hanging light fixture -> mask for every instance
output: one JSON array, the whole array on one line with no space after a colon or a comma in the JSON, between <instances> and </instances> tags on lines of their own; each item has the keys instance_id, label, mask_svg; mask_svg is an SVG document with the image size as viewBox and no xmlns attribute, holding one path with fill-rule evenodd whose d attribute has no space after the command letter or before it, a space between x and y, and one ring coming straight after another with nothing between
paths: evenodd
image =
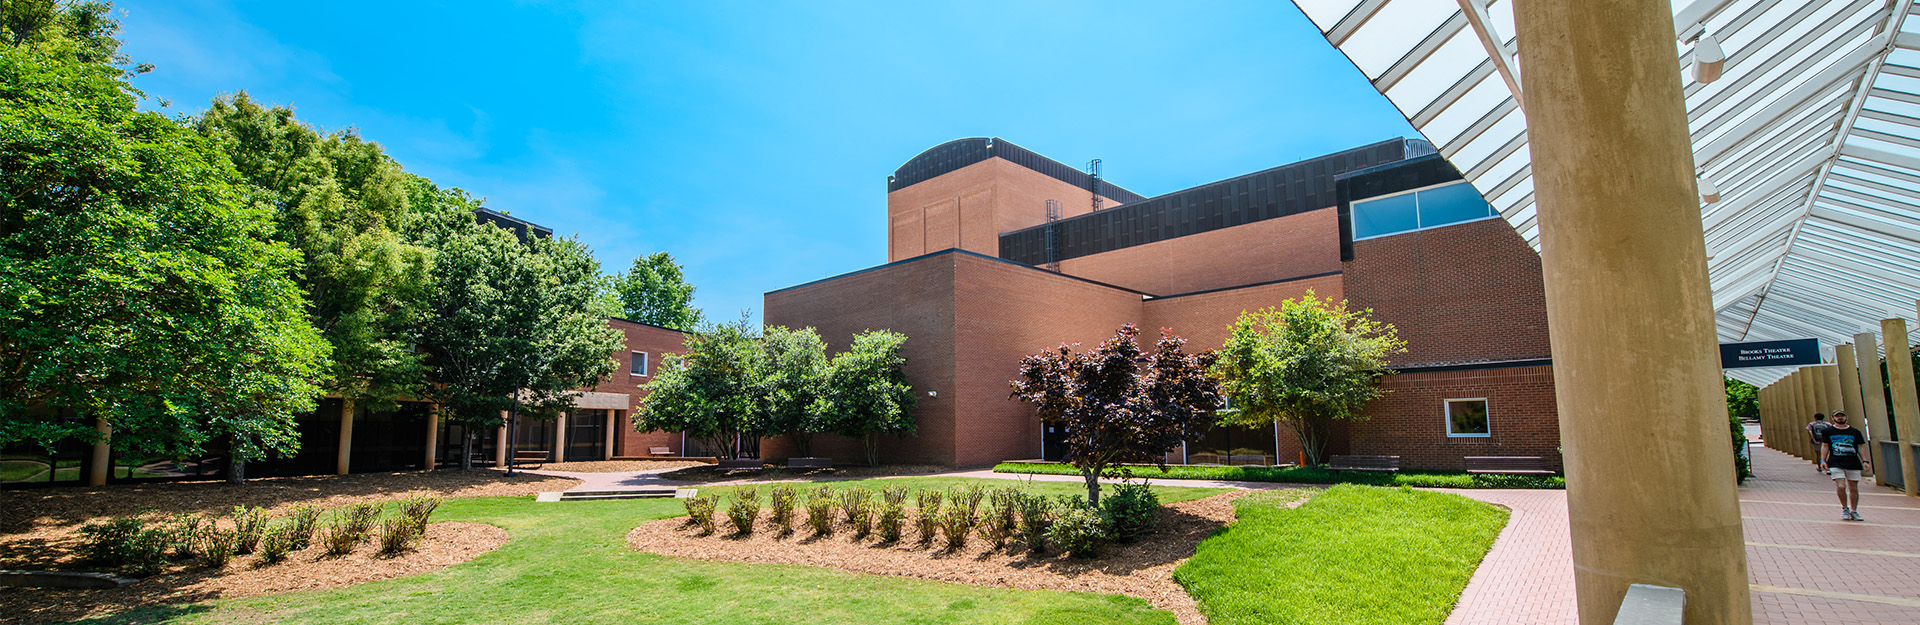
<instances>
[{"instance_id":1,"label":"hanging light fixture","mask_svg":"<svg viewBox=\"0 0 1920 625\"><path fill-rule=\"evenodd\" d=\"M1703 34L1698 40L1694 48L1693 78L1697 82L1703 84L1712 83L1721 77L1725 59L1725 54L1716 38L1710 34Z\"/></svg>"}]
</instances>

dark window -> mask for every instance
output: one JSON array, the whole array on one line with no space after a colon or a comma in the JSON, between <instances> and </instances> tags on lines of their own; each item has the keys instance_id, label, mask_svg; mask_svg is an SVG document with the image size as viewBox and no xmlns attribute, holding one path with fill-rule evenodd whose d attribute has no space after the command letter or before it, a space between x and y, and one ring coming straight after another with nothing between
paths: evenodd
<instances>
[{"instance_id":1,"label":"dark window","mask_svg":"<svg viewBox=\"0 0 1920 625\"><path fill-rule=\"evenodd\" d=\"M630 374L636 376L648 376L648 354L644 352L632 352L632 356L630 366Z\"/></svg>"},{"instance_id":2,"label":"dark window","mask_svg":"<svg viewBox=\"0 0 1920 625\"><path fill-rule=\"evenodd\" d=\"M1448 425L1448 437L1483 437L1490 436L1490 426L1486 399L1482 398L1472 399L1451 399L1444 401Z\"/></svg>"}]
</instances>

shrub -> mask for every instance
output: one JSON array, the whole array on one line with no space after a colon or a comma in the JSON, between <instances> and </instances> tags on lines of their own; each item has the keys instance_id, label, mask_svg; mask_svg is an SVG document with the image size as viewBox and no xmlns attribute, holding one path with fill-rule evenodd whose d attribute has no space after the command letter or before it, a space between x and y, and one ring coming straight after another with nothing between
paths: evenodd
<instances>
[{"instance_id":1,"label":"shrub","mask_svg":"<svg viewBox=\"0 0 1920 625\"><path fill-rule=\"evenodd\" d=\"M105 566L121 568L131 575L144 576L158 573L163 565L165 551L168 546L166 532L147 526L146 522L136 517L119 517L100 523L89 523L78 530L87 540L83 550L89 560Z\"/></svg>"},{"instance_id":2,"label":"shrub","mask_svg":"<svg viewBox=\"0 0 1920 625\"><path fill-rule=\"evenodd\" d=\"M717 495L701 494L683 500L689 517L689 524L699 526L701 536L714 534L715 530L714 516L717 506Z\"/></svg>"},{"instance_id":3,"label":"shrub","mask_svg":"<svg viewBox=\"0 0 1920 625\"><path fill-rule=\"evenodd\" d=\"M902 536L902 528L904 520L904 505L909 491L907 487L895 485L882 488L878 517L878 528L881 541L889 543L897 542Z\"/></svg>"},{"instance_id":4,"label":"shrub","mask_svg":"<svg viewBox=\"0 0 1920 625\"><path fill-rule=\"evenodd\" d=\"M296 529L291 521L264 531L260 544L259 553L262 564L276 564L285 560L294 549L294 545Z\"/></svg>"},{"instance_id":5,"label":"shrub","mask_svg":"<svg viewBox=\"0 0 1920 625\"><path fill-rule=\"evenodd\" d=\"M383 508L382 504L371 502L362 502L347 506L340 511L343 527L351 533L356 543L364 541L368 539L374 526L378 521Z\"/></svg>"},{"instance_id":6,"label":"shrub","mask_svg":"<svg viewBox=\"0 0 1920 625\"><path fill-rule=\"evenodd\" d=\"M1110 522L1110 537L1119 542L1130 542L1147 533L1151 532L1155 526L1160 505L1156 495L1144 484L1122 484L1110 495L1103 498L1101 503L1103 514Z\"/></svg>"},{"instance_id":7,"label":"shrub","mask_svg":"<svg viewBox=\"0 0 1920 625\"><path fill-rule=\"evenodd\" d=\"M1097 511L1090 506L1077 502L1073 504L1061 505L1047 533L1047 541L1075 557L1088 558L1097 556L1106 536L1107 522Z\"/></svg>"},{"instance_id":8,"label":"shrub","mask_svg":"<svg viewBox=\"0 0 1920 625\"><path fill-rule=\"evenodd\" d=\"M398 505L398 512L400 517L412 525L413 533L419 536L423 536L432 514L442 502L438 497L420 496L400 501Z\"/></svg>"},{"instance_id":9,"label":"shrub","mask_svg":"<svg viewBox=\"0 0 1920 625\"><path fill-rule=\"evenodd\" d=\"M236 554L246 554L253 553L259 544L266 521L264 508L241 505L233 509L232 516L235 527L236 542Z\"/></svg>"},{"instance_id":10,"label":"shrub","mask_svg":"<svg viewBox=\"0 0 1920 625\"><path fill-rule=\"evenodd\" d=\"M779 534L783 536L792 534L792 522L797 491L792 485L780 485L773 487L770 491L771 515L770 522L779 530Z\"/></svg>"},{"instance_id":11,"label":"shrub","mask_svg":"<svg viewBox=\"0 0 1920 625\"><path fill-rule=\"evenodd\" d=\"M237 546L237 536L232 532L221 530L210 521L196 536L197 554L204 565L210 568L218 569L227 565L235 554Z\"/></svg>"},{"instance_id":12,"label":"shrub","mask_svg":"<svg viewBox=\"0 0 1920 625\"><path fill-rule=\"evenodd\" d=\"M940 529L945 538L947 550L958 550L965 547L968 535L972 533L977 522L977 518L975 514L964 506L962 501L948 507L939 517Z\"/></svg>"},{"instance_id":13,"label":"shrub","mask_svg":"<svg viewBox=\"0 0 1920 625\"><path fill-rule=\"evenodd\" d=\"M969 515L977 515L981 504L988 492L988 488L976 485L949 493L948 498L952 504L964 508Z\"/></svg>"},{"instance_id":14,"label":"shrub","mask_svg":"<svg viewBox=\"0 0 1920 625\"><path fill-rule=\"evenodd\" d=\"M824 485L815 489L810 495L806 504L808 524L816 536L832 534L832 514L834 507L834 498L830 488Z\"/></svg>"},{"instance_id":15,"label":"shrub","mask_svg":"<svg viewBox=\"0 0 1920 625\"><path fill-rule=\"evenodd\" d=\"M402 553L413 549L421 533L413 519L405 516L389 519L383 523L381 536L379 541L381 553L392 555Z\"/></svg>"},{"instance_id":16,"label":"shrub","mask_svg":"<svg viewBox=\"0 0 1920 625\"><path fill-rule=\"evenodd\" d=\"M1015 532L1018 526L1018 516L1019 504L1022 494L1019 490L1012 488L997 488L991 490L988 496L988 511L981 525L981 534L997 549L1003 547L1007 541Z\"/></svg>"},{"instance_id":17,"label":"shrub","mask_svg":"<svg viewBox=\"0 0 1920 625\"><path fill-rule=\"evenodd\" d=\"M347 518L341 516L332 523L325 526L321 532L326 556L341 556L352 552L364 538L364 534L355 531Z\"/></svg>"},{"instance_id":18,"label":"shrub","mask_svg":"<svg viewBox=\"0 0 1920 625\"><path fill-rule=\"evenodd\" d=\"M198 546L198 536L202 532L203 518L192 514L180 514L175 516L164 531L167 555L175 559L182 559L195 556Z\"/></svg>"},{"instance_id":19,"label":"shrub","mask_svg":"<svg viewBox=\"0 0 1920 625\"><path fill-rule=\"evenodd\" d=\"M941 492L932 490L920 490L916 495L916 511L915 522L920 545L930 544L936 536L939 524L938 517L942 504L943 496Z\"/></svg>"},{"instance_id":20,"label":"shrub","mask_svg":"<svg viewBox=\"0 0 1920 625\"><path fill-rule=\"evenodd\" d=\"M872 527L871 492L862 488L852 488L841 492L839 498L842 510L848 525L853 528L855 540L862 539L871 533Z\"/></svg>"},{"instance_id":21,"label":"shrub","mask_svg":"<svg viewBox=\"0 0 1920 625\"><path fill-rule=\"evenodd\" d=\"M322 510L315 506L306 505L295 508L292 512L287 530L289 535L289 551L302 551L310 546L315 532L318 528Z\"/></svg>"},{"instance_id":22,"label":"shrub","mask_svg":"<svg viewBox=\"0 0 1920 625\"><path fill-rule=\"evenodd\" d=\"M1044 553L1046 545L1046 536L1054 517L1054 507L1050 499L1040 495L1022 493L1017 503L1019 510L1019 531L1028 551L1035 554Z\"/></svg>"},{"instance_id":23,"label":"shrub","mask_svg":"<svg viewBox=\"0 0 1920 625\"><path fill-rule=\"evenodd\" d=\"M756 487L748 486L734 491L726 513L727 518L734 527L736 535L746 535L752 532L754 524L758 517L760 509L759 493Z\"/></svg>"}]
</instances>

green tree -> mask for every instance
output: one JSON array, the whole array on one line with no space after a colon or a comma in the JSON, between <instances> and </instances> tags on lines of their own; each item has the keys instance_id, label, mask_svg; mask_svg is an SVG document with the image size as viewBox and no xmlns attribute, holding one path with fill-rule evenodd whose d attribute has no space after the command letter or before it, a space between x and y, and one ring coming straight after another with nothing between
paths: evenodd
<instances>
[{"instance_id":1,"label":"green tree","mask_svg":"<svg viewBox=\"0 0 1920 625\"><path fill-rule=\"evenodd\" d=\"M1734 449L1736 476L1738 480L1743 480L1751 476L1750 458L1746 456L1747 448L1747 441L1743 419L1759 420L1758 388L1739 380L1728 377L1724 377L1728 407L1730 432Z\"/></svg>"},{"instance_id":2,"label":"green tree","mask_svg":"<svg viewBox=\"0 0 1920 625\"><path fill-rule=\"evenodd\" d=\"M827 384L829 364L824 343L814 328L792 329L781 326L767 326L760 342L761 354L757 377L761 395L757 405L763 414L756 419L765 431L787 436L793 441L801 457L812 457L812 436L832 429L824 418L822 404L822 388Z\"/></svg>"},{"instance_id":3,"label":"green tree","mask_svg":"<svg viewBox=\"0 0 1920 625\"><path fill-rule=\"evenodd\" d=\"M709 451L723 457L742 457L767 431L757 417L763 414L761 386L757 383L762 370L763 353L752 324L744 317L736 322L705 327L685 336L685 354L667 354L647 385L648 393L641 404L635 426L638 431L679 431L702 442Z\"/></svg>"},{"instance_id":4,"label":"green tree","mask_svg":"<svg viewBox=\"0 0 1920 625\"><path fill-rule=\"evenodd\" d=\"M249 184L251 203L275 217L275 238L301 252L296 279L308 296L307 316L332 345L332 366L326 382L329 389L347 399L375 409L391 409L399 399L418 396L424 368L421 356L408 342L409 329L419 323L425 304L431 250L406 242L398 231L410 217L408 178L380 148L348 130L324 135L295 119L291 108L262 106L243 93L217 99L194 121L194 128L222 147Z\"/></svg>"},{"instance_id":5,"label":"green tree","mask_svg":"<svg viewBox=\"0 0 1920 625\"><path fill-rule=\"evenodd\" d=\"M700 310L691 306L695 287L685 281L681 266L666 252L658 252L636 258L628 272L610 278L610 286L624 307L622 317L631 320L674 329L688 330L701 327L704 317Z\"/></svg>"},{"instance_id":6,"label":"green tree","mask_svg":"<svg viewBox=\"0 0 1920 625\"><path fill-rule=\"evenodd\" d=\"M1360 420L1364 406L1386 392L1375 384L1379 377L1387 373L1388 357L1406 349L1393 326L1370 320L1368 311L1350 311L1344 301L1320 300L1310 291L1301 298L1287 300L1279 307L1240 314L1213 368L1235 410L1225 418L1229 425L1264 426L1279 422L1291 427L1310 465L1324 464L1327 431L1335 419Z\"/></svg>"},{"instance_id":7,"label":"green tree","mask_svg":"<svg viewBox=\"0 0 1920 625\"><path fill-rule=\"evenodd\" d=\"M821 401L816 408L831 431L863 442L866 459L869 466L879 466L879 443L881 435L906 436L918 428L912 412L914 403L913 390L904 373L906 358L901 351L907 336L895 332L877 330L855 334L849 350L834 355L827 370Z\"/></svg>"},{"instance_id":8,"label":"green tree","mask_svg":"<svg viewBox=\"0 0 1920 625\"><path fill-rule=\"evenodd\" d=\"M215 438L229 437L238 460L295 448L292 415L313 409L328 348L302 314L303 294L286 271L298 258L288 247L270 240L271 217L244 202L231 164L215 145L163 115L136 110L137 91L128 86L104 3L7 3L4 9L6 45L0 47L0 443L32 439L46 446L65 438L93 439L93 428L57 418L65 413L105 419L114 428L114 448L128 454L178 456L196 453Z\"/></svg>"},{"instance_id":9,"label":"green tree","mask_svg":"<svg viewBox=\"0 0 1920 625\"><path fill-rule=\"evenodd\" d=\"M1036 405L1042 423L1060 428L1066 451L1066 461L1078 468L1085 482L1090 505L1099 506L1100 478L1110 468L1124 462L1156 462L1165 471L1165 453L1184 441L1197 440L1216 419L1214 414L1222 405L1219 383L1206 373L1216 358L1211 350L1189 355L1182 350L1186 341L1164 330L1152 353L1143 352L1135 341L1139 329L1127 323L1111 338L1092 351L1076 353L1071 345L1062 345L1051 351L1028 356L1020 362L1020 375L1012 381L1013 397Z\"/></svg>"},{"instance_id":10,"label":"green tree","mask_svg":"<svg viewBox=\"0 0 1920 625\"><path fill-rule=\"evenodd\" d=\"M617 366L610 355L621 346L621 336L589 308L599 269L585 246L574 240L539 238L523 242L512 231L474 222L469 211L464 222L440 222L424 234L439 236L430 285L435 297L414 338L430 360L432 383L426 386L426 396L439 403L448 421L462 425L469 434L463 441L462 468L470 468L475 433L502 425L502 410L516 417L523 408L534 418L550 418L572 407L577 390L603 382ZM463 194L416 189L416 194L459 206L471 200Z\"/></svg>"}]
</instances>

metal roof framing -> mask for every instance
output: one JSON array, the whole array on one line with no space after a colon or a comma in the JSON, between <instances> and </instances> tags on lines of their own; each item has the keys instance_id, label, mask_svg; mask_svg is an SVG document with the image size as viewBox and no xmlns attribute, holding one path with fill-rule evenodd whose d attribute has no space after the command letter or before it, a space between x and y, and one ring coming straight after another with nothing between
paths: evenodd
<instances>
[{"instance_id":1,"label":"metal roof framing","mask_svg":"<svg viewBox=\"0 0 1920 625\"><path fill-rule=\"evenodd\" d=\"M1700 206L1709 256L1709 271L1720 338L1729 341L1817 337L1829 349L1890 315L1914 320L1913 302L1920 297L1920 16L1912 16L1915 0L1679 0L1674 3L1676 50L1680 58L1697 171L1721 189L1721 201ZM1295 0L1295 4L1439 150L1537 250L1539 245L1532 181L1510 0L1457 0L1450 14L1435 0ZM1726 57L1722 78L1706 85L1692 80L1693 47L1709 33L1722 44ZM1736 377L1762 386L1792 371L1790 367L1729 370Z\"/></svg>"}]
</instances>

